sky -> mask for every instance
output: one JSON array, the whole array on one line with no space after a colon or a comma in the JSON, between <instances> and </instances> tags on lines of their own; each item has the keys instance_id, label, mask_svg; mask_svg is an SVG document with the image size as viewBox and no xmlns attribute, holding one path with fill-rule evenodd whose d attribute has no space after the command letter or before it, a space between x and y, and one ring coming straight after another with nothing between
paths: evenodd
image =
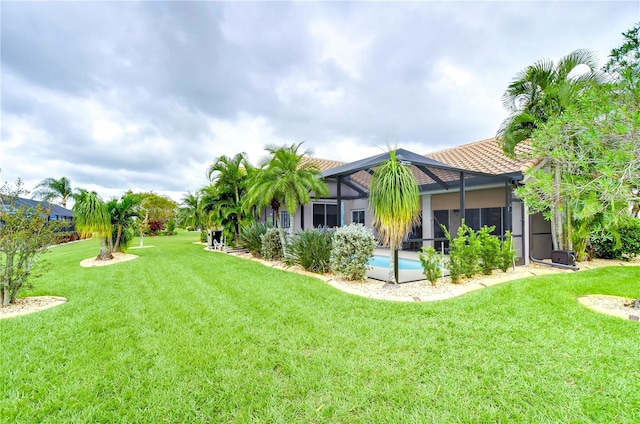
<instances>
[{"instance_id":1,"label":"sky","mask_svg":"<svg viewBox=\"0 0 640 424\"><path fill-rule=\"evenodd\" d=\"M74 187L97 191L105 200L128 191L152 191L178 200L208 183L206 171L218 156L246 152L254 166L265 157L264 145L300 143L316 157L347 162L382 153L388 144L423 154L493 137L507 114L501 103L502 94L517 72L541 59L557 59L580 47L596 52L604 65L611 50L623 43L622 33L640 22L640 1L420 2L0 2L1 39L0 98L0 181L14 182L19 176L30 191L42 179L68 177Z\"/></svg>"}]
</instances>

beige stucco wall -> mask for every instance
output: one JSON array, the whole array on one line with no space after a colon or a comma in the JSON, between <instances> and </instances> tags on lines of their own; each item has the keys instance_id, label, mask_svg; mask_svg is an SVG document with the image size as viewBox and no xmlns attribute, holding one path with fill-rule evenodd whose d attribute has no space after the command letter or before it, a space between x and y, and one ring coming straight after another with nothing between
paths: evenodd
<instances>
[{"instance_id":1,"label":"beige stucco wall","mask_svg":"<svg viewBox=\"0 0 640 424\"><path fill-rule=\"evenodd\" d=\"M501 207L505 207L505 192L504 188L492 188L480 190L467 191L465 197L465 206L467 209L476 208ZM451 210L460 208L460 196L459 192L452 192L454 193L433 194L431 202L432 210Z\"/></svg>"}]
</instances>

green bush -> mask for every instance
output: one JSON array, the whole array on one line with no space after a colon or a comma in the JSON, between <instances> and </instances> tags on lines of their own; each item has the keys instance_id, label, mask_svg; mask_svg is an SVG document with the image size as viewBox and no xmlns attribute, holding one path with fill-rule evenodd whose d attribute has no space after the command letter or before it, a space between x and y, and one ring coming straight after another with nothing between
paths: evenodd
<instances>
[{"instance_id":1,"label":"green bush","mask_svg":"<svg viewBox=\"0 0 640 424\"><path fill-rule=\"evenodd\" d=\"M174 235L175 233L176 223L174 219L173 218L168 220L165 226L165 235Z\"/></svg>"},{"instance_id":2,"label":"green bush","mask_svg":"<svg viewBox=\"0 0 640 424\"><path fill-rule=\"evenodd\" d=\"M200 241L203 243L207 243L208 241L208 236L207 231L206 229L202 229L200 233Z\"/></svg>"},{"instance_id":3,"label":"green bush","mask_svg":"<svg viewBox=\"0 0 640 424\"><path fill-rule=\"evenodd\" d=\"M479 261L481 245L478 236L474 230L466 225L463 220L457 231L457 237L452 237L448 230L443 226L445 235L449 241L449 275L453 283L458 283L462 276L470 278L477 274L479 267Z\"/></svg>"},{"instance_id":4,"label":"green bush","mask_svg":"<svg viewBox=\"0 0 640 424\"><path fill-rule=\"evenodd\" d=\"M332 269L335 273L349 280L361 280L365 277L368 265L367 264L373 255L376 244L372 231L361 224L352 224L337 229L333 235L331 253L330 258Z\"/></svg>"},{"instance_id":5,"label":"green bush","mask_svg":"<svg viewBox=\"0 0 640 424\"><path fill-rule=\"evenodd\" d=\"M498 268L499 263L501 259L500 252L501 254L501 249L500 240L491 233L495 230L495 226L487 227L485 224L478 232L478 240L480 244L480 267L484 275L490 275L494 269Z\"/></svg>"},{"instance_id":6,"label":"green bush","mask_svg":"<svg viewBox=\"0 0 640 424\"><path fill-rule=\"evenodd\" d=\"M441 266L443 263L443 259L442 255L437 252L432 245L427 247L422 247L422 251L418 253L418 256L422 265L424 269L424 275L434 286L438 278L442 277L442 271Z\"/></svg>"},{"instance_id":7,"label":"green bush","mask_svg":"<svg viewBox=\"0 0 640 424\"><path fill-rule=\"evenodd\" d=\"M286 249L287 253L286 262L292 265L301 265L305 270L318 273L327 273L330 269L330 258L332 246L332 242L333 230L325 229L309 229L296 234L291 240Z\"/></svg>"},{"instance_id":8,"label":"green bush","mask_svg":"<svg viewBox=\"0 0 640 424\"><path fill-rule=\"evenodd\" d=\"M280 234L283 230L279 228L268 228L264 234L260 236L262 242L261 253L264 258L268 260L281 260L283 257L283 252Z\"/></svg>"},{"instance_id":9,"label":"green bush","mask_svg":"<svg viewBox=\"0 0 640 424\"><path fill-rule=\"evenodd\" d=\"M252 255L257 255L261 254L262 248L262 237L268 229L273 227L271 225L263 222L256 221L246 227L242 227L240 233L240 243L246 248L247 248Z\"/></svg>"},{"instance_id":10,"label":"green bush","mask_svg":"<svg viewBox=\"0 0 640 424\"><path fill-rule=\"evenodd\" d=\"M509 268L513 266L515 258L515 251L513 248L513 243L511 230L504 233L504 239L501 245L499 262L498 264L501 271L506 272Z\"/></svg>"},{"instance_id":11,"label":"green bush","mask_svg":"<svg viewBox=\"0 0 640 424\"><path fill-rule=\"evenodd\" d=\"M619 225L610 229L601 230L592 235L590 239L593 252L597 258L625 260L628 261L636 256L640 255L640 218L628 217L620 221Z\"/></svg>"}]
</instances>

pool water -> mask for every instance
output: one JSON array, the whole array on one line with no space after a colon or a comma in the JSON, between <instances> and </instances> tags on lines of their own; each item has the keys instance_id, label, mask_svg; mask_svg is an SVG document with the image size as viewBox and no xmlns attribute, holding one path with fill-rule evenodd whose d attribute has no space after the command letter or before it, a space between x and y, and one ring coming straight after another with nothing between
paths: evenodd
<instances>
[{"instance_id":1,"label":"pool water","mask_svg":"<svg viewBox=\"0 0 640 424\"><path fill-rule=\"evenodd\" d=\"M398 264L399 269L406 270L424 270L420 262L415 260L400 258L399 257ZM375 267L385 268L389 268L390 264L389 265L390 258L387 256L383 256L375 255L369 260L368 265Z\"/></svg>"}]
</instances>

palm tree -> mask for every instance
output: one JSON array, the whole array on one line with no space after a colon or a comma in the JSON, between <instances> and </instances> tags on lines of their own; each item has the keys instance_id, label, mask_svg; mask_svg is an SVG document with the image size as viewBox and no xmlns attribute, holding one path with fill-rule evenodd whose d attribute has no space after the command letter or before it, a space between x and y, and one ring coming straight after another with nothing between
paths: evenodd
<instances>
[{"instance_id":1,"label":"palm tree","mask_svg":"<svg viewBox=\"0 0 640 424\"><path fill-rule=\"evenodd\" d=\"M222 156L215 159L213 164L208 168L207 175L213 187L203 188L203 207L209 213L213 213L218 223L225 228L226 236L236 240L239 236L240 230L243 223L251 219L251 215L242 208L242 200L247 190L247 185L255 170L248 161L246 153L242 152L232 157Z\"/></svg>"},{"instance_id":2,"label":"palm tree","mask_svg":"<svg viewBox=\"0 0 640 424\"><path fill-rule=\"evenodd\" d=\"M395 150L390 150L388 160L383 163L374 171L371 181L369 197L369 204L373 214L373 224L377 229L383 245L389 245L391 254L390 261L389 280L396 284L398 283L397 264L397 251L403 240L410 232L419 219L420 200L417 181L411 169L397 160Z\"/></svg>"},{"instance_id":3,"label":"palm tree","mask_svg":"<svg viewBox=\"0 0 640 424\"><path fill-rule=\"evenodd\" d=\"M183 198L181 203L182 205L178 212L178 219L183 227L190 227L196 230L201 230L204 224L202 201L202 196L200 191L196 191L195 193L188 192Z\"/></svg>"},{"instance_id":4,"label":"palm tree","mask_svg":"<svg viewBox=\"0 0 640 424\"><path fill-rule=\"evenodd\" d=\"M81 189L75 197L75 203L73 207L75 225L76 229L83 237L97 232L100 240L100 252L96 259L101 260L108 260L113 259L111 252L107 249L105 241L106 237L111 235L112 226L111 221L111 217L106 205L95 191L89 192L87 190Z\"/></svg>"},{"instance_id":5,"label":"palm tree","mask_svg":"<svg viewBox=\"0 0 640 424\"><path fill-rule=\"evenodd\" d=\"M62 207L66 208L67 200L68 198L73 196L73 191L70 180L65 177L61 177L60 179L50 178L45 179L35 186L32 198L38 198L46 202L50 202L56 199L60 199Z\"/></svg>"},{"instance_id":6,"label":"palm tree","mask_svg":"<svg viewBox=\"0 0 640 424\"><path fill-rule=\"evenodd\" d=\"M594 81L598 82L602 80L602 74L597 71L597 61L595 53L582 49L574 51L563 57L556 63L548 59L540 60L517 73L502 97L503 106L510 114L502 124L497 133L497 138L502 144L504 152L512 157L515 153L515 146L532 135L533 131L548 120L552 116L562 114L566 107L574 103L582 91L586 83Z\"/></svg>"},{"instance_id":7,"label":"palm tree","mask_svg":"<svg viewBox=\"0 0 640 424\"><path fill-rule=\"evenodd\" d=\"M115 243L111 246L113 237L110 238L110 248L111 252L121 251L120 246L123 229L128 226L133 224L133 217L139 217L139 213L137 207L140 202L140 197L127 192L127 194L123 195L120 200L114 199L107 203L107 209L110 215L111 224L116 230L115 239Z\"/></svg>"},{"instance_id":8,"label":"palm tree","mask_svg":"<svg viewBox=\"0 0 640 424\"><path fill-rule=\"evenodd\" d=\"M555 63L551 60L541 60L526 68L518 73L502 96L503 106L511 113L498 130L497 137L507 155L515 157L515 146L529 137L552 117L559 116L571 105L575 103L588 84L603 81L603 74L598 71L596 55L590 51L579 49L568 54ZM550 170L553 174L554 188L554 206L550 214L553 248L558 249L571 248L570 234L571 230L571 212L568 205L564 205L563 197L560 192L562 173L562 169L551 161L549 161Z\"/></svg>"},{"instance_id":9,"label":"palm tree","mask_svg":"<svg viewBox=\"0 0 640 424\"><path fill-rule=\"evenodd\" d=\"M276 214L276 225L280 227L279 210L283 204L290 215L289 235L293 235L295 220L295 215L300 205L308 204L312 198L309 192L313 191L316 196L326 196L329 192L328 187L321 177L321 171L316 165L309 162L303 163L301 158L311 153L308 149L299 153L302 143L286 146L266 145L265 150L269 153L269 157L263 160L259 170L252 179L245 201L245 208L256 206L259 211L267 206L271 206ZM282 234L281 240L284 250L286 243Z\"/></svg>"}]
</instances>

